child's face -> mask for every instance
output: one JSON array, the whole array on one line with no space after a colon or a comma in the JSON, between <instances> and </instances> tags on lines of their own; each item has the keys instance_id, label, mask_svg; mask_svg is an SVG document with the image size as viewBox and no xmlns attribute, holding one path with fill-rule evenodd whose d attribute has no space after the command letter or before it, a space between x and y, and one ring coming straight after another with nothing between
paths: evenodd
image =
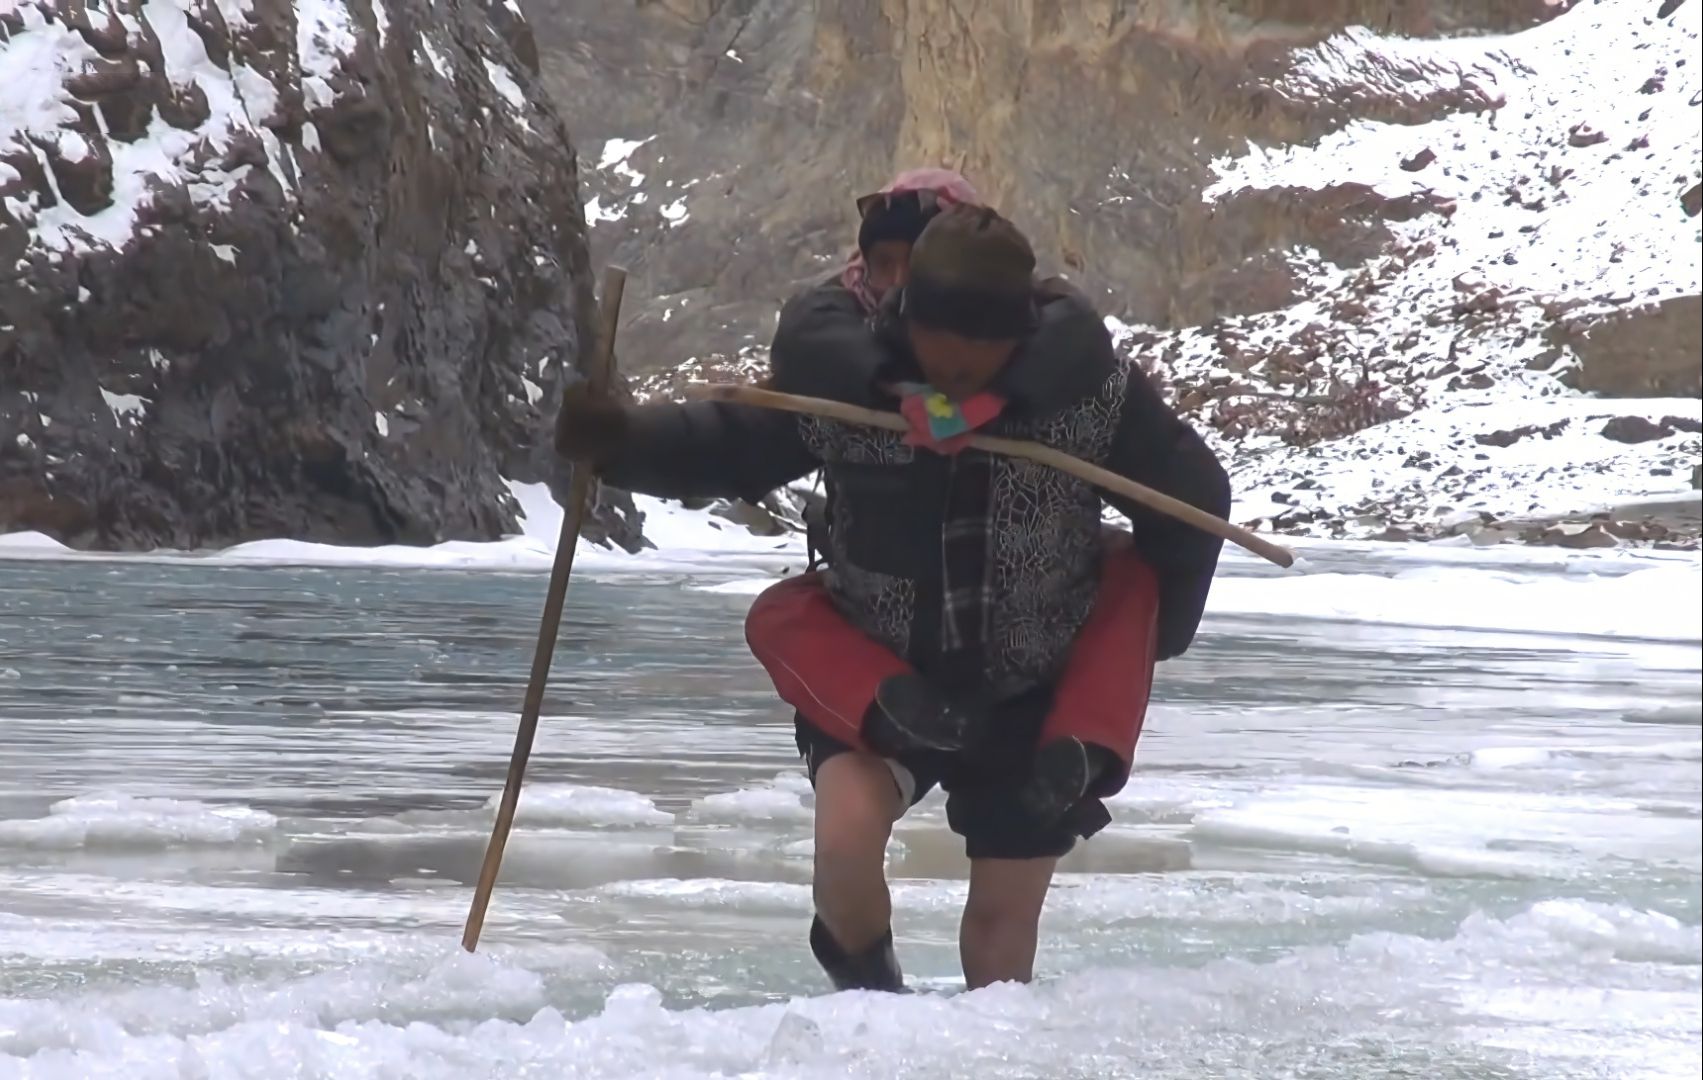
<instances>
[{"instance_id":1,"label":"child's face","mask_svg":"<svg viewBox=\"0 0 1703 1080\"><path fill-rule=\"evenodd\" d=\"M928 383L954 400L962 401L986 389L1010 360L1019 345L1017 341L995 341L967 338L957 334L912 323L908 327L909 339L917 361Z\"/></svg>"},{"instance_id":2,"label":"child's face","mask_svg":"<svg viewBox=\"0 0 1703 1080\"><path fill-rule=\"evenodd\" d=\"M902 240L883 240L872 245L865 256L866 280L870 288L878 298L886 296L890 291L907 283L911 244Z\"/></svg>"}]
</instances>

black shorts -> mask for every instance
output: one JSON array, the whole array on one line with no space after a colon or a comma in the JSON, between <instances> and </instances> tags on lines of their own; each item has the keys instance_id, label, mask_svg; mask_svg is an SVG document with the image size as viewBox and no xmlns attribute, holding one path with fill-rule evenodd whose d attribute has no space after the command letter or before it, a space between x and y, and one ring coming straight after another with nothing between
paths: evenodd
<instances>
[{"instance_id":1,"label":"black shorts","mask_svg":"<svg viewBox=\"0 0 1703 1080\"><path fill-rule=\"evenodd\" d=\"M1079 838L1090 837L1110 821L1101 800L1085 799L1059 821L1038 824L1021 813L1014 795L1025 780L1048 701L1036 697L1013 701L1000 708L994 730L1000 734L980 745L976 756L927 752L886 759L908 810L938 785L947 793L946 812L949 828L965 840L965 853L969 859L1024 859L1060 857L1071 851ZM822 762L853 748L796 716L795 739L813 787Z\"/></svg>"}]
</instances>

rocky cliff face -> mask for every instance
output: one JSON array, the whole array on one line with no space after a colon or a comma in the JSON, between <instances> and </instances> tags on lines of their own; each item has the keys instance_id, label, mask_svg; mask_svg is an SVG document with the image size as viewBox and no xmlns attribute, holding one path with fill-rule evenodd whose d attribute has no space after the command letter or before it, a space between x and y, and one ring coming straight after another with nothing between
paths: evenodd
<instances>
[{"instance_id":1,"label":"rocky cliff face","mask_svg":"<svg viewBox=\"0 0 1703 1080\"><path fill-rule=\"evenodd\" d=\"M628 356L651 392L668 394L684 379L758 371L777 302L791 289L840 265L854 230L849 200L905 166L953 164L1031 233L1047 262L1096 294L1131 350L1232 462L1242 521L1263 529L1324 535L1433 536L1495 521L1502 535L1549 535L1557 520L1686 491L1698 456L1699 328L1698 4L1625 0L1437 0L1423 3L1123 0L959 4L944 0L670 0L633 4L524 0L538 29L544 82L560 100L597 100L587 124L586 199L594 247L635 267ZM1602 433L1616 420L1641 420L1658 436L1627 443ZM1666 542L1664 525L1621 522L1620 533Z\"/></svg>"},{"instance_id":2,"label":"rocky cliff face","mask_svg":"<svg viewBox=\"0 0 1703 1080\"><path fill-rule=\"evenodd\" d=\"M75 546L192 548L274 535L355 544L495 537L516 527L505 480L545 479L549 458L537 448L562 380L589 346L595 310L571 144L558 110L537 91L533 38L511 3L452 0L26 0L0 8L0 424L0 532L34 528Z\"/></svg>"},{"instance_id":3,"label":"rocky cliff face","mask_svg":"<svg viewBox=\"0 0 1703 1080\"><path fill-rule=\"evenodd\" d=\"M642 270L644 304L630 316L638 363L671 364L703 352L726 354L763 335L777 295L842 260L854 230L849 201L904 167L941 162L963 169L986 195L1028 228L1052 261L1128 318L1165 327L1285 306L1301 289L1283 253L1298 244L1357 259L1379 249L1389 219L1439 212L1422 198L1390 206L1366 193L1337 192L1320 201L1265 194L1215 206L1202 200L1214 158L1257 144L1280 145L1312 139L1359 119L1417 122L1455 111L1488 111L1501 102L1494 72L1458 71L1416 49L1355 57L1363 66L1332 86L1329 70L1296 72L1296 55L1359 26L1323 57L1336 60L1371 35L1506 32L1535 24L1559 9L1545 0L1463 0L1410 4L1244 0L1230 4L1111 0L1064 4L1017 0L967 5L944 0L839 0L807 5L774 0L661 0L648 4L597 0L523 0L539 36L544 82L559 101L588 103L579 130L585 145L605 148L587 160L586 195L595 246Z\"/></svg>"}]
</instances>

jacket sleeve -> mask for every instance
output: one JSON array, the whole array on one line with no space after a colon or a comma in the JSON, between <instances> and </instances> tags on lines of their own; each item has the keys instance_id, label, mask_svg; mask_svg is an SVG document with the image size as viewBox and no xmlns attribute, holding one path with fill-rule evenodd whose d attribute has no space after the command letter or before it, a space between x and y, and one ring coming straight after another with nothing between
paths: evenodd
<instances>
[{"instance_id":1,"label":"jacket sleeve","mask_svg":"<svg viewBox=\"0 0 1703 1080\"><path fill-rule=\"evenodd\" d=\"M1131 365L1124 411L1105 467L1130 479L1222 518L1231 510L1231 487L1226 471L1200 435L1166 406L1158 392L1137 365ZM1181 654L1190 646L1201 621L1223 542L1218 538L1143 505L1108 493L1108 501L1130 521L1136 550L1156 573L1160 588L1157 657L1163 661Z\"/></svg>"},{"instance_id":2,"label":"jacket sleeve","mask_svg":"<svg viewBox=\"0 0 1703 1080\"><path fill-rule=\"evenodd\" d=\"M792 414L731 403L695 402L687 403L654 403L627 407L627 432L620 450L599 462L599 477L616 488L666 498L736 498L755 503L776 488L807 475L820 465L801 437L798 418Z\"/></svg>"},{"instance_id":3,"label":"jacket sleeve","mask_svg":"<svg viewBox=\"0 0 1703 1080\"><path fill-rule=\"evenodd\" d=\"M783 304L770 350L770 387L779 392L829 399L869 407L879 407L882 397L877 388L878 375L888 360L888 353L871 329L871 323L854 294L838 284L824 284L799 294Z\"/></svg>"}]
</instances>

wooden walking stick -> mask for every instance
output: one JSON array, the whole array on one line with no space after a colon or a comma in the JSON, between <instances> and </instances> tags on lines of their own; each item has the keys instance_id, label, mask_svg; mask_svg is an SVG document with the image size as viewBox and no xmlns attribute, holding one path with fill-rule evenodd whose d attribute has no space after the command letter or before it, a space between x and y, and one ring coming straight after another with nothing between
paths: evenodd
<instances>
[{"instance_id":1,"label":"wooden walking stick","mask_svg":"<svg viewBox=\"0 0 1703 1080\"><path fill-rule=\"evenodd\" d=\"M992 453L1031 460L1053 467L1102 489L1123 496L1234 544L1287 569L1294 564L1294 553L1239 526L1103 468L1038 443L991 436L970 435L967 445ZM900 432L909 430L909 423L897 413L884 412L830 400L781 393L738 384L696 384L687 390L695 398L724 401L821 417Z\"/></svg>"},{"instance_id":2,"label":"wooden walking stick","mask_svg":"<svg viewBox=\"0 0 1703 1080\"><path fill-rule=\"evenodd\" d=\"M580 462L574 468L529 679L507 777L462 938L463 949L475 951L518 803L519 792L533 743L577 544L594 489L595 477L589 463ZM613 381L615 336L627 271L619 266L610 266L604 276L597 348L586 376L594 390L606 390Z\"/></svg>"}]
</instances>

